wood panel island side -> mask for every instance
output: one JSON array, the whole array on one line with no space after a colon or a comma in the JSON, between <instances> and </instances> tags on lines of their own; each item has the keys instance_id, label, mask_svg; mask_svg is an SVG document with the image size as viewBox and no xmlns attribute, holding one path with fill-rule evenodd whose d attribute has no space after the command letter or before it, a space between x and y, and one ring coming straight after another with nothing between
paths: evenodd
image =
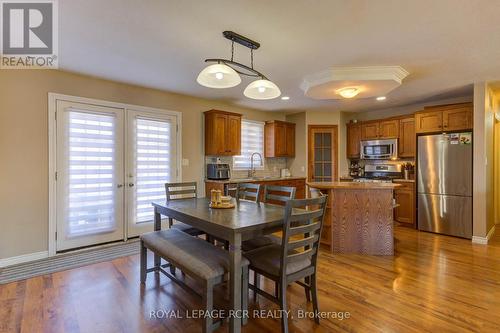
<instances>
[{"instance_id":1,"label":"wood panel island side","mask_svg":"<svg viewBox=\"0 0 500 333\"><path fill-rule=\"evenodd\" d=\"M401 185L390 183L363 183L341 182L307 182L308 186L319 190L328 196L327 207L321 239L322 243L329 246L332 253L352 253L374 255L394 255L393 218L393 189Z\"/></svg>"}]
</instances>

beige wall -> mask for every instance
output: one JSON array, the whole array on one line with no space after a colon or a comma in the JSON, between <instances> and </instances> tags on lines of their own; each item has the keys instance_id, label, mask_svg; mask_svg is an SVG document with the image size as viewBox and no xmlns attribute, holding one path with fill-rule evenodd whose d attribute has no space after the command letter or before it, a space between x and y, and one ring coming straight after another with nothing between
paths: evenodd
<instances>
[{"instance_id":1,"label":"beige wall","mask_svg":"<svg viewBox=\"0 0 500 333\"><path fill-rule=\"evenodd\" d=\"M473 149L474 153L473 166L473 236L480 237L486 237L488 233L494 224L493 178L494 164L493 152L494 140L494 122L493 95L487 83L482 82L474 84L474 132Z\"/></svg>"},{"instance_id":2,"label":"beige wall","mask_svg":"<svg viewBox=\"0 0 500 333\"><path fill-rule=\"evenodd\" d=\"M285 116L287 121L292 122L296 124L295 143L295 152L296 150L295 158L288 159L287 167L289 168L292 175L295 176L307 176L306 169L307 171L307 154L305 153L307 150L307 144L306 139L307 135L306 116L306 112L301 112Z\"/></svg>"},{"instance_id":3,"label":"beige wall","mask_svg":"<svg viewBox=\"0 0 500 333\"><path fill-rule=\"evenodd\" d=\"M5 70L0 72L0 184L0 211L2 215L0 237L0 259L48 250L47 234L48 230L48 126L47 93L51 92L165 109L182 112L183 122L182 134L183 158L189 159L189 166L183 167L183 179L201 182L204 178L203 131L203 117L202 112L213 108L242 113L245 118L262 121L275 119L284 120L284 113L258 111L239 107L219 102L109 81L60 71L46 70Z\"/></svg>"}]
</instances>

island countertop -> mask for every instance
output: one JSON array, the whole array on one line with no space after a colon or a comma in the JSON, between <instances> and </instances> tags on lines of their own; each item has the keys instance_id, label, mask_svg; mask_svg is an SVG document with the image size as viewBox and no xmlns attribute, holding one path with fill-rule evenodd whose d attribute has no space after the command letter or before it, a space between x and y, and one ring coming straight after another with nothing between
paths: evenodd
<instances>
[{"instance_id":1,"label":"island countertop","mask_svg":"<svg viewBox=\"0 0 500 333\"><path fill-rule=\"evenodd\" d=\"M367 190L392 190L402 185L394 183L372 182L307 182L307 185L313 188L321 189L325 190L332 189L355 189L360 190L358 189Z\"/></svg>"}]
</instances>

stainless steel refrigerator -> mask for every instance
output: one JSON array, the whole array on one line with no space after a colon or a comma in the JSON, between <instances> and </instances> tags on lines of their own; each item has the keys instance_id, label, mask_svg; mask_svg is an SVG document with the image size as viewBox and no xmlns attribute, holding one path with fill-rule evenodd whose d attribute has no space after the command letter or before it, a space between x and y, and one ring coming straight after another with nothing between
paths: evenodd
<instances>
[{"instance_id":1,"label":"stainless steel refrigerator","mask_svg":"<svg viewBox=\"0 0 500 333\"><path fill-rule=\"evenodd\" d=\"M461 133L457 134L446 134L418 136L417 159L417 218L419 230L427 231L466 238L472 238L472 137L471 133Z\"/></svg>"}]
</instances>

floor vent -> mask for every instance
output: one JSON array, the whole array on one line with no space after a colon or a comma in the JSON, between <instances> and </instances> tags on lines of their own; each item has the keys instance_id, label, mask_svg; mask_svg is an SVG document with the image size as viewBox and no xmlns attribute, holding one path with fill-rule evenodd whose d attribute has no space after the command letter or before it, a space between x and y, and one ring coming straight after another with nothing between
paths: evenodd
<instances>
[{"instance_id":1,"label":"floor vent","mask_svg":"<svg viewBox=\"0 0 500 333\"><path fill-rule=\"evenodd\" d=\"M117 244L113 244L102 246L98 248L81 250L70 252L39 260L0 268L0 284L4 284L37 276L87 265L110 260L121 257L138 254L140 249L139 240L129 240L129 241Z\"/></svg>"}]
</instances>

